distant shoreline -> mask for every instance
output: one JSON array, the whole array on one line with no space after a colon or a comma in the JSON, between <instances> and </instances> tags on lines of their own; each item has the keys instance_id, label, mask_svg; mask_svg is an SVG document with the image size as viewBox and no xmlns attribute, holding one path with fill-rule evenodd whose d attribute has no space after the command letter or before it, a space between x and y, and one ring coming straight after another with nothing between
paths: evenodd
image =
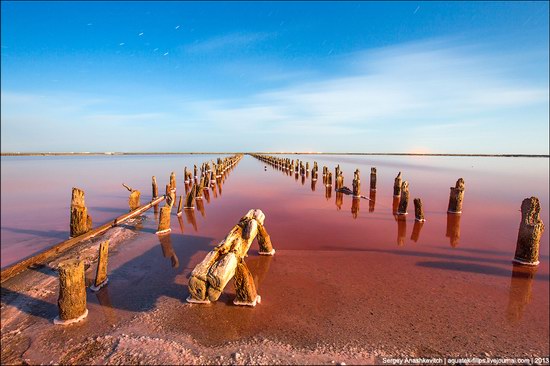
<instances>
[{"instance_id":1,"label":"distant shoreline","mask_svg":"<svg viewBox=\"0 0 550 366\"><path fill-rule=\"evenodd\" d=\"M0 153L0 156L93 156L104 155L108 156L139 155L191 155L234 154L238 153L245 154L261 154L284 155L348 155L371 156L439 156L462 157L520 157L543 158L550 158L550 155L534 154L464 154L442 153L380 153L376 152L372 153L336 152L39 152L27 153L10 152L6 153Z\"/></svg>"}]
</instances>

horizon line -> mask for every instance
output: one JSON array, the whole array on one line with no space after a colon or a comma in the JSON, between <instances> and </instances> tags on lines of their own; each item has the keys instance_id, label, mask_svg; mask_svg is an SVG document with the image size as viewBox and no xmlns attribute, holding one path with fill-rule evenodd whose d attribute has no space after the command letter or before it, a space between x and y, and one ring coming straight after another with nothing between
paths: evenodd
<instances>
[{"instance_id":1,"label":"horizon line","mask_svg":"<svg viewBox=\"0 0 550 366\"><path fill-rule=\"evenodd\" d=\"M224 152L1 152L0 156L70 156L75 155L79 156L98 155L188 155L224 154L242 154L246 155L255 154L270 154L281 155L285 154L294 155L356 155L379 156L435 156L480 157L525 157L550 158L550 154L533 154L511 153L496 154L486 153L417 153L395 152L300 152L296 151L288 152L281 151L273 152L252 152L230 151Z\"/></svg>"}]
</instances>

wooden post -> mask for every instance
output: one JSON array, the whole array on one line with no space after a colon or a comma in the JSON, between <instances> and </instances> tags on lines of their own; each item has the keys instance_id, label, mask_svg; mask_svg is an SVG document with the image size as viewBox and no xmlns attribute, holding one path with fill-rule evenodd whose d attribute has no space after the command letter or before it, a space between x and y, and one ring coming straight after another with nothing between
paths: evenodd
<instances>
[{"instance_id":1,"label":"wooden post","mask_svg":"<svg viewBox=\"0 0 550 366\"><path fill-rule=\"evenodd\" d=\"M336 190L341 189L344 185L344 178L342 173L340 173L336 178L335 184L335 188Z\"/></svg>"},{"instance_id":2,"label":"wooden post","mask_svg":"<svg viewBox=\"0 0 550 366\"><path fill-rule=\"evenodd\" d=\"M157 183L156 178L155 176L152 176L152 198L153 200L157 198L158 196L158 187Z\"/></svg>"},{"instance_id":3,"label":"wooden post","mask_svg":"<svg viewBox=\"0 0 550 366\"><path fill-rule=\"evenodd\" d=\"M370 180L370 190L376 190L377 176L377 172L376 167L371 167Z\"/></svg>"},{"instance_id":4,"label":"wooden post","mask_svg":"<svg viewBox=\"0 0 550 366\"><path fill-rule=\"evenodd\" d=\"M191 182L188 179L188 171L186 165L184 168L184 183L187 184Z\"/></svg>"},{"instance_id":5,"label":"wooden post","mask_svg":"<svg viewBox=\"0 0 550 366\"><path fill-rule=\"evenodd\" d=\"M519 229L514 262L522 265L537 266L539 263L539 254L540 240L544 230L544 225L540 217L540 203L538 197L531 197L523 200L521 207L521 214L522 216Z\"/></svg>"},{"instance_id":6,"label":"wooden post","mask_svg":"<svg viewBox=\"0 0 550 366\"><path fill-rule=\"evenodd\" d=\"M198 178L197 173L197 167L195 164L194 167L193 173L194 179L197 179Z\"/></svg>"},{"instance_id":7,"label":"wooden post","mask_svg":"<svg viewBox=\"0 0 550 366\"><path fill-rule=\"evenodd\" d=\"M327 175L326 182L326 186L328 187L332 186L332 172L328 172Z\"/></svg>"},{"instance_id":8,"label":"wooden post","mask_svg":"<svg viewBox=\"0 0 550 366\"><path fill-rule=\"evenodd\" d=\"M177 210L177 215L178 217L182 215L183 203L183 195L180 195L180 197Z\"/></svg>"},{"instance_id":9,"label":"wooden post","mask_svg":"<svg viewBox=\"0 0 550 366\"><path fill-rule=\"evenodd\" d=\"M420 222L424 222L425 221L423 207L422 202L420 198L416 198L412 201L414 202L415 212L415 220Z\"/></svg>"},{"instance_id":10,"label":"wooden post","mask_svg":"<svg viewBox=\"0 0 550 366\"><path fill-rule=\"evenodd\" d=\"M256 286L255 286L253 277L243 259L241 259L237 264L235 272L235 277L234 281L236 293L236 297L233 302L235 305L248 306L254 307L257 304L261 302L261 297L257 293Z\"/></svg>"},{"instance_id":11,"label":"wooden post","mask_svg":"<svg viewBox=\"0 0 550 366\"><path fill-rule=\"evenodd\" d=\"M258 254L271 256L275 254L275 250L272 245L271 241L270 236L265 228L265 226L259 223L258 224L258 231L257 238L260 249L258 253Z\"/></svg>"},{"instance_id":12,"label":"wooden post","mask_svg":"<svg viewBox=\"0 0 550 366\"><path fill-rule=\"evenodd\" d=\"M400 196L401 194L401 188L402 182L401 173L400 171L394 180L394 196Z\"/></svg>"},{"instance_id":13,"label":"wooden post","mask_svg":"<svg viewBox=\"0 0 550 366\"><path fill-rule=\"evenodd\" d=\"M97 269L96 275L94 283L90 288L94 292L99 290L108 283L107 270L108 257L109 239L100 243L99 249L99 253Z\"/></svg>"},{"instance_id":14,"label":"wooden post","mask_svg":"<svg viewBox=\"0 0 550 366\"><path fill-rule=\"evenodd\" d=\"M357 170L354 173L354 179L352 183L353 191L353 196L357 198L361 197L360 196L360 174L359 169L355 169Z\"/></svg>"},{"instance_id":15,"label":"wooden post","mask_svg":"<svg viewBox=\"0 0 550 366\"><path fill-rule=\"evenodd\" d=\"M265 216L261 210L250 210L229 233L223 241L210 252L206 256L192 271L188 285L190 294L186 301L193 303L206 303L217 300L229 280L239 271L236 282L238 297L236 304L240 305L251 305L247 300L251 290L246 270L239 267L247 253L253 240L259 235L258 241L260 245L260 250L263 254L274 255L269 236L263 227ZM247 304L239 304L239 300Z\"/></svg>"},{"instance_id":16,"label":"wooden post","mask_svg":"<svg viewBox=\"0 0 550 366\"><path fill-rule=\"evenodd\" d=\"M194 209L195 198L196 192L196 185L193 185L187 195L185 202L184 208L187 209Z\"/></svg>"},{"instance_id":17,"label":"wooden post","mask_svg":"<svg viewBox=\"0 0 550 366\"><path fill-rule=\"evenodd\" d=\"M172 207L175 203L175 201L176 195L174 190L172 190L170 184L167 184L166 187L165 198L166 196L166 204L172 208Z\"/></svg>"},{"instance_id":18,"label":"wooden post","mask_svg":"<svg viewBox=\"0 0 550 366\"><path fill-rule=\"evenodd\" d=\"M70 210L70 238L75 237L83 234L91 230L92 226L92 220L90 215L88 215L86 206L85 205L84 191L78 188L74 187L72 189L72 196Z\"/></svg>"},{"instance_id":19,"label":"wooden post","mask_svg":"<svg viewBox=\"0 0 550 366\"><path fill-rule=\"evenodd\" d=\"M175 191L176 189L176 179L175 172L171 172L169 181L170 183L170 189Z\"/></svg>"},{"instance_id":20,"label":"wooden post","mask_svg":"<svg viewBox=\"0 0 550 366\"><path fill-rule=\"evenodd\" d=\"M59 316L54 319L54 324L65 325L80 321L87 317L88 311L86 304L86 293L84 269L84 262L78 259L70 259L64 261L59 264L59 281L60 285L59 290L58 306L59 310Z\"/></svg>"},{"instance_id":21,"label":"wooden post","mask_svg":"<svg viewBox=\"0 0 550 366\"><path fill-rule=\"evenodd\" d=\"M130 191L129 202L129 210L132 211L137 209L141 206L140 199L140 192L139 190L135 190L127 185L123 183L122 185L129 191Z\"/></svg>"},{"instance_id":22,"label":"wooden post","mask_svg":"<svg viewBox=\"0 0 550 366\"><path fill-rule=\"evenodd\" d=\"M409 186L407 181L403 181L401 188L401 192L398 210L397 213L399 215L405 215L407 214L407 210L409 197Z\"/></svg>"},{"instance_id":23,"label":"wooden post","mask_svg":"<svg viewBox=\"0 0 550 366\"><path fill-rule=\"evenodd\" d=\"M465 184L463 178L459 178L456 183L455 187L450 187L450 195L449 199L448 212L451 213L460 214L462 211L462 204L464 196Z\"/></svg>"},{"instance_id":24,"label":"wooden post","mask_svg":"<svg viewBox=\"0 0 550 366\"><path fill-rule=\"evenodd\" d=\"M156 234L165 234L170 232L171 231L170 224L171 206L170 205L166 205L160 209L160 215L158 227Z\"/></svg>"}]
</instances>

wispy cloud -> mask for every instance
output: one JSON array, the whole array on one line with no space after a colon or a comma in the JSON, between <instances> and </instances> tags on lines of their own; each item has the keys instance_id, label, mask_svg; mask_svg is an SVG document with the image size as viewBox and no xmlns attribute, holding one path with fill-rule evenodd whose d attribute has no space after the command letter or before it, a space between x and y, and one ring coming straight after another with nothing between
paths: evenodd
<instances>
[{"instance_id":1,"label":"wispy cloud","mask_svg":"<svg viewBox=\"0 0 550 366\"><path fill-rule=\"evenodd\" d=\"M200 41L200 40L195 41L194 43L183 47L184 51L191 53L198 53L218 51L230 48L242 48L271 38L276 35L273 33L269 33L260 32L256 33L235 33L223 35Z\"/></svg>"}]
</instances>

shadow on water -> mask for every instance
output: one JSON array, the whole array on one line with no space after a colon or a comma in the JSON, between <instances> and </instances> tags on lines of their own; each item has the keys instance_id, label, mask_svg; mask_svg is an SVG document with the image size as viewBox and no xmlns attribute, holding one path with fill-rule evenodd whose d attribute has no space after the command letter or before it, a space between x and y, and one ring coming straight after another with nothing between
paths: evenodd
<instances>
[{"instance_id":1,"label":"shadow on water","mask_svg":"<svg viewBox=\"0 0 550 366\"><path fill-rule=\"evenodd\" d=\"M68 231L58 230L43 230L45 231L40 230L24 229L8 227L1 227L2 230L10 231L16 233L33 235L35 236L52 238L67 239L69 234Z\"/></svg>"}]
</instances>

